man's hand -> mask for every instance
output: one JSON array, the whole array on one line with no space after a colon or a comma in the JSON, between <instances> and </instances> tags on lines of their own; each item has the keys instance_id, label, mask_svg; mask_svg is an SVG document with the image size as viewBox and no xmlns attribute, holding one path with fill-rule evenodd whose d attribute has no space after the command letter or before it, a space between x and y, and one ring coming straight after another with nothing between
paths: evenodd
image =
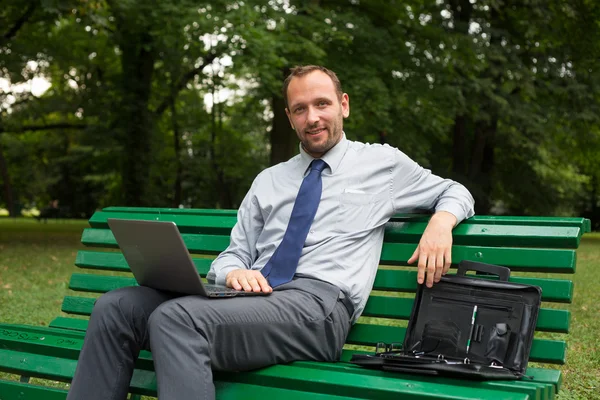
<instances>
[{"instance_id":1,"label":"man's hand","mask_svg":"<svg viewBox=\"0 0 600 400\"><path fill-rule=\"evenodd\" d=\"M427 272L427 287L432 287L434 282L436 283L440 281L442 275L445 275L450 267L451 263L452 231L457 222L456 218L452 213L441 211L434 214L431 218L414 253L408 261L408 264L413 264L418 258L418 271L417 280L420 285L425 281L425 272Z\"/></svg>"},{"instance_id":2,"label":"man's hand","mask_svg":"<svg viewBox=\"0 0 600 400\"><path fill-rule=\"evenodd\" d=\"M260 271L243 269L237 269L229 272L226 276L226 286L239 290L243 290L247 292L263 292L268 293L272 292L272 289L265 278Z\"/></svg>"}]
</instances>

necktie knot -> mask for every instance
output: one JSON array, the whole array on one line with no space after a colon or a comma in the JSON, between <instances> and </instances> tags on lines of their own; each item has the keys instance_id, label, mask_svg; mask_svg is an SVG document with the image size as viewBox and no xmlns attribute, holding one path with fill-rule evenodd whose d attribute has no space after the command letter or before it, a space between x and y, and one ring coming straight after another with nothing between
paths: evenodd
<instances>
[{"instance_id":1,"label":"necktie knot","mask_svg":"<svg viewBox=\"0 0 600 400\"><path fill-rule=\"evenodd\" d=\"M312 161L311 166L311 170L315 170L319 172L320 173L324 170L327 165L327 163L321 159L316 159Z\"/></svg>"}]
</instances>

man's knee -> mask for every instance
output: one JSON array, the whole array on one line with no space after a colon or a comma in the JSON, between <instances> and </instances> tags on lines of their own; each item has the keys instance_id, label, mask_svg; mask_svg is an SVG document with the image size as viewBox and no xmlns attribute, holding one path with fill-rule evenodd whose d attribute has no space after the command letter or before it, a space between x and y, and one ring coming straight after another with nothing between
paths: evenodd
<instances>
[{"instance_id":1,"label":"man's knee","mask_svg":"<svg viewBox=\"0 0 600 400\"><path fill-rule=\"evenodd\" d=\"M104 326L111 325L115 323L133 318L133 314L138 297L132 289L128 287L114 290L106 293L101 296L95 301L92 313L92 319L101 319Z\"/></svg>"},{"instance_id":2,"label":"man's knee","mask_svg":"<svg viewBox=\"0 0 600 400\"><path fill-rule=\"evenodd\" d=\"M151 338L155 338L167 336L178 329L183 326L188 327L196 327L197 321L193 320L183 304L181 304L177 298L166 302L157 307L152 313L149 318L148 324Z\"/></svg>"}]
</instances>

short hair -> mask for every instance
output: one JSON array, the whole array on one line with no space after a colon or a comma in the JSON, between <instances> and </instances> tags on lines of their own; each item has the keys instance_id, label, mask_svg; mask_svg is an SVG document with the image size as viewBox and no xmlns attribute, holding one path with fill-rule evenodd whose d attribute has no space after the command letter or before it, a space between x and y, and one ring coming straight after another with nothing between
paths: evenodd
<instances>
[{"instance_id":1,"label":"short hair","mask_svg":"<svg viewBox=\"0 0 600 400\"><path fill-rule=\"evenodd\" d=\"M334 84L335 89L337 97L341 101L343 93L341 83L335 72L332 71L322 66L314 65L308 65L304 66L298 66L291 68L290 73L284 81L283 86L283 91L282 91L285 104L285 107L288 108L288 102L287 93L289 85L291 81L294 77L301 77L307 75L312 72L316 71L320 71L328 75Z\"/></svg>"}]
</instances>

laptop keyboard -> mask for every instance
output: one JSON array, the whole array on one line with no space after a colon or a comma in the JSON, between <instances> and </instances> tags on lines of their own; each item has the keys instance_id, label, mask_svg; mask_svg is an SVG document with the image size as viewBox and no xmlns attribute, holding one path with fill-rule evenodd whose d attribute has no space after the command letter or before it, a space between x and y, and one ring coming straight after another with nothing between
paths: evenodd
<instances>
[{"instance_id":1,"label":"laptop keyboard","mask_svg":"<svg viewBox=\"0 0 600 400\"><path fill-rule=\"evenodd\" d=\"M206 290L206 291L210 292L233 293L237 293L238 291L232 288L222 286L206 284L204 286Z\"/></svg>"}]
</instances>

